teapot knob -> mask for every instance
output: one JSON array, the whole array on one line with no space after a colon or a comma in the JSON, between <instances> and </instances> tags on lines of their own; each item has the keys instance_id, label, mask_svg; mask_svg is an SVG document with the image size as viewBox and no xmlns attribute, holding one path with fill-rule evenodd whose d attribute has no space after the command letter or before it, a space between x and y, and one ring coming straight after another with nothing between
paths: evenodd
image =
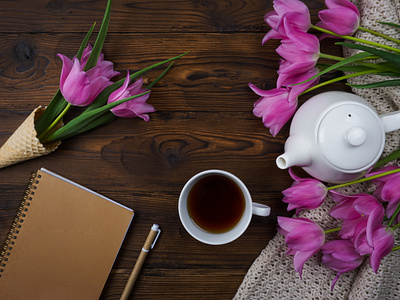
<instances>
[{"instance_id":1,"label":"teapot knob","mask_svg":"<svg viewBox=\"0 0 400 300\"><path fill-rule=\"evenodd\" d=\"M364 144L367 138L367 134L365 130L362 128L357 126L352 128L347 132L347 141L348 141L350 145L355 147L360 146Z\"/></svg>"}]
</instances>

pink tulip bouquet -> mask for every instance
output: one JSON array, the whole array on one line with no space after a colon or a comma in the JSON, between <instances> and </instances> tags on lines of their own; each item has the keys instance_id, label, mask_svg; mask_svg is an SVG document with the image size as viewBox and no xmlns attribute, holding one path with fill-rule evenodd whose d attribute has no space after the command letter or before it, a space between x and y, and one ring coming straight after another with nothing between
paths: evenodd
<instances>
[{"instance_id":1,"label":"pink tulip bouquet","mask_svg":"<svg viewBox=\"0 0 400 300\"><path fill-rule=\"evenodd\" d=\"M350 85L355 88L366 88L396 86L400 85L400 49L383 44L357 38L352 36L357 30L365 31L399 45L400 41L391 37L359 26L360 20L360 15L356 7L347 0L325 0L328 9L319 12L320 21L315 25L311 24L309 11L306 5L298 0L274 0L274 11L268 12L263 19L272 28L265 36L262 41L263 45L272 39L278 39L282 42L276 50L280 57L276 88L269 90L263 90L250 83L250 87L260 98L255 102L253 112L255 116L262 118L265 127L269 128L271 135L276 136L284 125L288 122L295 112L298 105L298 97L318 88L332 83L367 74L385 75L388 79L364 85ZM347 58L320 53L320 40L328 37L339 38L354 42L339 42L336 44L360 51L356 54ZM322 75L335 70L346 72L346 75L323 82L319 82ZM308 32L311 29L323 33L318 37ZM319 63L319 59L331 60L333 64ZM400 25L389 23L381 23L391 27L400 27Z\"/></svg>"},{"instance_id":2,"label":"pink tulip bouquet","mask_svg":"<svg viewBox=\"0 0 400 300\"><path fill-rule=\"evenodd\" d=\"M281 129L291 118L298 108L298 97L310 91L337 81L367 74L377 74L386 79L364 85L350 85L354 88L366 88L396 86L400 85L400 49L390 46L353 37L355 31L362 30L387 40L392 44L400 44L399 40L360 26L360 14L356 7L347 0L325 0L327 8L319 12L320 21L315 25L311 24L309 11L306 5L298 0L274 0L274 10L266 14L264 19L271 29L262 40L263 45L270 39L278 39L282 42L276 50L280 57L277 84L275 89L263 90L250 83L250 87L260 98L255 102L253 112L255 116L260 117L272 136L276 136ZM289 172L294 181L293 185L282 192L284 196L283 201L288 204L288 211L295 210L296 214L294 218L278 217L278 231L283 235L288 248L287 255L292 255L294 267L301 277L304 263L317 253L322 253L322 263L337 273L332 283L332 290L340 275L360 267L364 260L368 260L374 272L378 271L382 258L400 248L395 245L394 231L400 227L400 167L388 165L391 161L400 157L399 149L380 161L375 166L364 178L334 186L328 186L314 178L299 178L291 169ZM330 216L336 219L341 226L337 228L323 228L312 220L298 216L301 211L315 209L321 206L329 195L337 204L330 210ZM320 39L333 38L343 38L348 42L337 42L341 46L359 50L357 54L346 58L320 53ZM360 193L351 196L338 193L337 188L371 180L377 189L372 193ZM346 75L320 83L321 76L333 70L343 71ZM332 60L331 64L320 64L319 59ZM319 37L307 32L311 29L321 33ZM400 26L392 23L382 23L386 26L396 27Z\"/></svg>"},{"instance_id":3,"label":"pink tulip bouquet","mask_svg":"<svg viewBox=\"0 0 400 300\"><path fill-rule=\"evenodd\" d=\"M93 47L88 42L95 27L95 23L85 37L77 54L71 59L62 54L57 54L63 64L60 79L60 88L46 108L38 107L13 134L0 149L0 168L32 158L50 153L56 149L62 140L69 138L110 122L118 117L127 118L139 117L146 121L149 121L148 113L155 112L154 107L146 102L149 97L151 88L165 75L176 59L182 57L185 53L160 62L132 74L128 71L125 79L114 82L110 80L121 73L114 71L113 63L104 59L104 54L101 52L107 32L110 18L111 6L111 0L108 0L102 24ZM155 80L145 87L140 76L149 70L167 63L170 65ZM84 107L80 115L64 124L63 119L66 114L72 107Z\"/></svg>"},{"instance_id":4,"label":"pink tulip bouquet","mask_svg":"<svg viewBox=\"0 0 400 300\"><path fill-rule=\"evenodd\" d=\"M300 217L296 218L278 217L278 232L284 235L288 249L287 255L294 255L294 267L301 277L304 263L318 252L322 251L322 263L338 273L332 284L332 290L340 275L344 273L355 269L360 266L364 259L368 259L373 271L377 272L382 258L391 252L400 249L400 246L395 246L394 231L400 227L400 167L394 166L388 166L383 168L372 171L364 178L342 184L329 187L314 178L301 178L296 176L291 169L289 172L294 181L293 185L282 192L284 196L283 201L288 204L288 210L295 210L297 215L303 210L309 210L316 209L324 203L328 195L338 203L330 211L330 216L341 221L341 226L337 228L322 229L320 225L309 219ZM378 187L373 194L363 193L352 195L344 195L334 190L341 187L372 180ZM338 233L338 238L327 241L326 236L333 233Z\"/></svg>"}]
</instances>

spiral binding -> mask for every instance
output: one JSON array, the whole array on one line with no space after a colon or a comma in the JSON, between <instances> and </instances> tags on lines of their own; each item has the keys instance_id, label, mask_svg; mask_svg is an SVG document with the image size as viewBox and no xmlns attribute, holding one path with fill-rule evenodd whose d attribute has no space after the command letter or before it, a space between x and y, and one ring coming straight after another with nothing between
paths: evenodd
<instances>
[{"instance_id":1,"label":"spiral binding","mask_svg":"<svg viewBox=\"0 0 400 300\"><path fill-rule=\"evenodd\" d=\"M34 190L39 182L37 178L41 178L41 175L36 176L36 173L32 173L24 194L11 225L3 245L0 252L0 278L6 266L9 257L23 223L26 216L27 208L32 200L32 196L35 194Z\"/></svg>"}]
</instances>

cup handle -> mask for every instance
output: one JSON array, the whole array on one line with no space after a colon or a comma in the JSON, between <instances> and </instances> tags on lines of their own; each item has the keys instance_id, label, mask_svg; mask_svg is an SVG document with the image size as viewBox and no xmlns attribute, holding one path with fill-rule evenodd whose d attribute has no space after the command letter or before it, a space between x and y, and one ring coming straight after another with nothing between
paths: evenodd
<instances>
[{"instance_id":1,"label":"cup handle","mask_svg":"<svg viewBox=\"0 0 400 300\"><path fill-rule=\"evenodd\" d=\"M253 202L253 206L252 211L253 214L259 216L263 216L265 217L270 215L270 212L271 210L269 206L262 204Z\"/></svg>"}]
</instances>

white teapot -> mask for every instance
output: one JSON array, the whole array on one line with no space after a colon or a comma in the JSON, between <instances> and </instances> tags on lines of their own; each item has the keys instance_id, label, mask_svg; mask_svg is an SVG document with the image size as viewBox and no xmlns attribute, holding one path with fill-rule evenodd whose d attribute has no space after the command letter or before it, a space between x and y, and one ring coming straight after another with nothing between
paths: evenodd
<instances>
[{"instance_id":1,"label":"white teapot","mask_svg":"<svg viewBox=\"0 0 400 300\"><path fill-rule=\"evenodd\" d=\"M385 144L385 133L395 130L400 128L400 111L379 116L371 105L364 99L354 94L344 92L332 91L319 94L311 98L300 107L294 116L291 124L289 137L285 144L285 153L276 158L276 163L279 168L284 169L294 166L301 166L308 174L322 181L334 183L339 183L354 180L363 176L377 162L381 155Z\"/></svg>"}]
</instances>

